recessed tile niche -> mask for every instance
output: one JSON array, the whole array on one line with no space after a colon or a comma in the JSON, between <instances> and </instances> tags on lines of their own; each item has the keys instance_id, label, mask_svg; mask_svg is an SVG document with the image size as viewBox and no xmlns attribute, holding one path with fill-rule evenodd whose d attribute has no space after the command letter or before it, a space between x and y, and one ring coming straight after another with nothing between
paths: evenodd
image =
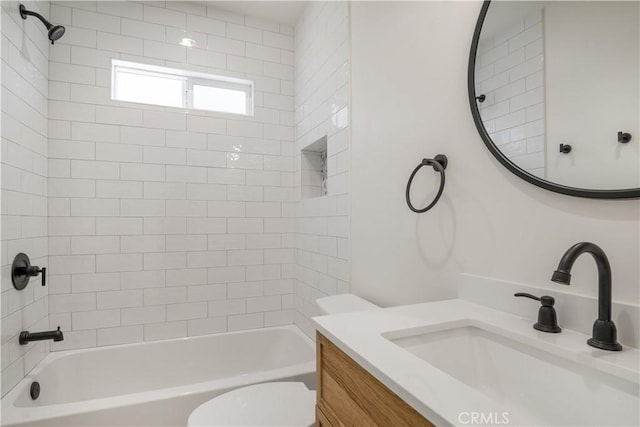
<instances>
[{"instance_id":1,"label":"recessed tile niche","mask_svg":"<svg viewBox=\"0 0 640 427\"><path fill-rule=\"evenodd\" d=\"M301 190L303 199L310 198L321 197L327 195L327 178L328 174L327 165L327 137L326 135L301 150Z\"/></svg>"}]
</instances>

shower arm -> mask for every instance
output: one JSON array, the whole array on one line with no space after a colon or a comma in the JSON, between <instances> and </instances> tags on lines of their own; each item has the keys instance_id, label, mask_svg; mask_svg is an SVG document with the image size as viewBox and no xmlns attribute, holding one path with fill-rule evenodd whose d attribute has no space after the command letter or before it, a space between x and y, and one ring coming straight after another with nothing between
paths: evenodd
<instances>
[{"instance_id":1,"label":"shower arm","mask_svg":"<svg viewBox=\"0 0 640 427\"><path fill-rule=\"evenodd\" d=\"M19 7L20 14L22 18L22 19L26 19L27 15L36 17L37 18L45 25L48 30L52 27L52 24L48 21L41 15L39 13L27 10L25 6L21 4Z\"/></svg>"}]
</instances>

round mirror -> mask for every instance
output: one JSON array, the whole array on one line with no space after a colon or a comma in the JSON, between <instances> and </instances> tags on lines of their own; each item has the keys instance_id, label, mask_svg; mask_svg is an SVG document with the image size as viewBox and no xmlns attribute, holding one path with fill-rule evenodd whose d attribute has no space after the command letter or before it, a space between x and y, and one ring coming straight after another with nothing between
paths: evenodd
<instances>
[{"instance_id":1,"label":"round mirror","mask_svg":"<svg viewBox=\"0 0 640 427\"><path fill-rule=\"evenodd\" d=\"M487 147L502 164L519 177L542 188L574 196L611 199L640 197L640 2L634 1L484 1L476 27L469 60L468 80L470 104L476 126Z\"/></svg>"}]
</instances>

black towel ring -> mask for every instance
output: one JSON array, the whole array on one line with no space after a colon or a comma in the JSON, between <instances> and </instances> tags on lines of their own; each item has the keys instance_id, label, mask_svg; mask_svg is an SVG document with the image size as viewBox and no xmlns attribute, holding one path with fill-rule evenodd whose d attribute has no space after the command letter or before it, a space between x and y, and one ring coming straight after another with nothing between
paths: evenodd
<instances>
[{"instance_id":1,"label":"black towel ring","mask_svg":"<svg viewBox=\"0 0 640 427\"><path fill-rule=\"evenodd\" d=\"M423 213L431 209L439 200L443 192L445 184L445 172L448 162L447 155L439 154L433 159L423 159L421 163L413 170L408 181L406 189L406 200L409 207L413 212L419 213ZM432 166L435 171L440 173L441 180L438 192L434 200L426 207L422 209L416 209L412 204L410 200L410 190L412 182L416 174L422 167L428 165Z\"/></svg>"}]
</instances>

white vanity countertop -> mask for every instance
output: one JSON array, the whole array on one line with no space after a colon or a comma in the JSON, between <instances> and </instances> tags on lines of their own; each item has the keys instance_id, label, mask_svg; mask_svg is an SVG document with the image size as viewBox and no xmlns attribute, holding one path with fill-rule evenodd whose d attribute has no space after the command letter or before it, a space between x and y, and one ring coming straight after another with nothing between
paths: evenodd
<instances>
[{"instance_id":1,"label":"white vanity countertop","mask_svg":"<svg viewBox=\"0 0 640 427\"><path fill-rule=\"evenodd\" d=\"M441 301L352 313L313 317L319 332L330 340L426 418L437 425L455 425L462 424L458 415L475 411L500 413L505 410L495 401L431 365L385 338L382 334L394 331L435 326L445 323L477 324L486 330L565 359L637 383L640 377L639 369L640 351L626 346L621 352L602 351L588 346L585 342L590 336L565 329L560 334L544 333L533 329L531 320L458 299ZM465 355L451 354L451 358L460 358L463 364Z\"/></svg>"}]
</instances>

